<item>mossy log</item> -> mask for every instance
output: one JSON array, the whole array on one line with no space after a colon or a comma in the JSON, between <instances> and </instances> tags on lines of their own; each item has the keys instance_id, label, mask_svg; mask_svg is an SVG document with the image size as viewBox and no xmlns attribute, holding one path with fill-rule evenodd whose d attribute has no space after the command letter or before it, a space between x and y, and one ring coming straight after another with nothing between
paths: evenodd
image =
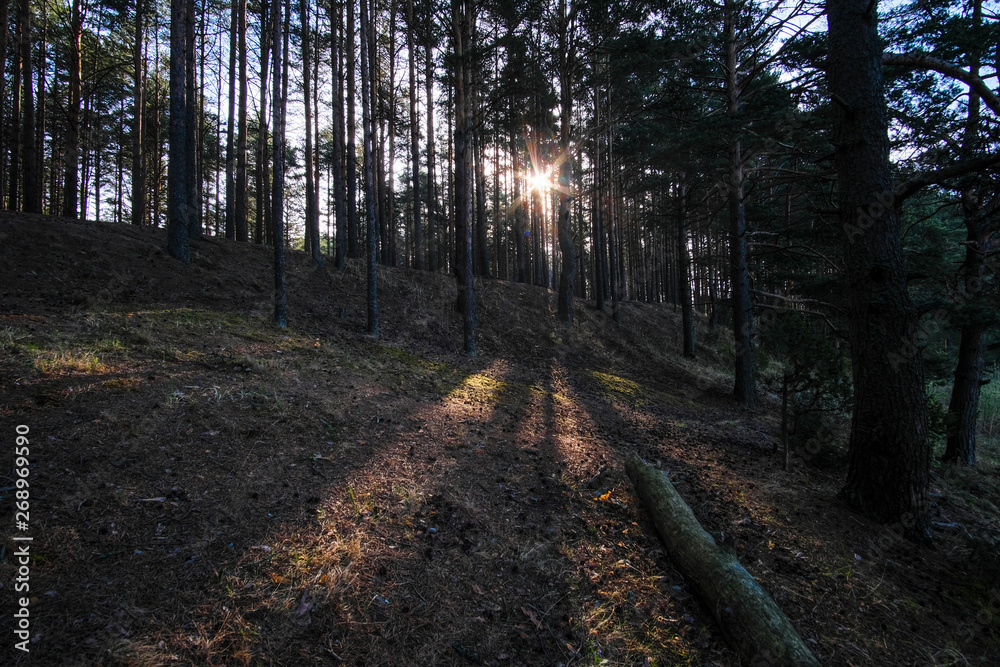
<instances>
[{"instance_id":1,"label":"mossy log","mask_svg":"<svg viewBox=\"0 0 1000 667\"><path fill-rule=\"evenodd\" d=\"M820 664L774 601L738 562L734 554L716 544L714 539L702 527L689 507L676 491L666 474L632 455L626 463L626 470L647 510L651 515L671 560L712 613L730 644L752 666L816 666Z\"/></svg>"}]
</instances>

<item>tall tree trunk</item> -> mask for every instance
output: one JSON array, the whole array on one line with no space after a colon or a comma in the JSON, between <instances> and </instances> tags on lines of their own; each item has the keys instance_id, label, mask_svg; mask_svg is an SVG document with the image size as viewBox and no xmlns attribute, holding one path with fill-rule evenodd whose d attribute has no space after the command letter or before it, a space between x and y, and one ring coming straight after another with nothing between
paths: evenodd
<instances>
[{"instance_id":1,"label":"tall tree trunk","mask_svg":"<svg viewBox=\"0 0 1000 667\"><path fill-rule=\"evenodd\" d=\"M371 32L367 5L369 0L360 0L360 16L361 60L363 145L363 150L367 249L367 334L375 338L379 338L379 319L377 295L377 263L376 224L374 202L376 195L373 168L373 120L370 111L370 79L369 60Z\"/></svg>"},{"instance_id":2,"label":"tall tree trunk","mask_svg":"<svg viewBox=\"0 0 1000 667\"><path fill-rule=\"evenodd\" d=\"M188 239L189 222L186 149L187 141L186 119L187 25L188 0L171 0L170 47L170 97L169 142L170 146L168 172L168 251L170 255L187 263L190 258Z\"/></svg>"},{"instance_id":3,"label":"tall tree trunk","mask_svg":"<svg viewBox=\"0 0 1000 667\"><path fill-rule=\"evenodd\" d=\"M336 244L335 265L338 270L344 270L346 264L347 246L347 214L344 198L344 154L345 150L344 129L344 75L342 51L341 47L343 36L343 9L340 2L330 2L330 17L333 33L331 44L331 61L333 69L333 133L334 137L333 176L334 202L336 214Z\"/></svg>"},{"instance_id":4,"label":"tall tree trunk","mask_svg":"<svg viewBox=\"0 0 1000 667\"><path fill-rule=\"evenodd\" d=\"M572 324L573 318L574 286L577 268L577 258L570 220L572 201L571 191L573 164L570 149L570 137L573 108L572 90L576 60L575 9L578 5L574 3L573 15L567 13L567 0L559 0L560 14L559 46L561 107L560 118L560 141L559 210L557 222L557 234L561 257L561 263L557 310L558 318Z\"/></svg>"},{"instance_id":5,"label":"tall tree trunk","mask_svg":"<svg viewBox=\"0 0 1000 667\"><path fill-rule=\"evenodd\" d=\"M407 0L407 31L406 35L408 56L410 143L411 173L411 191L412 213L414 268L421 271L424 267L424 239L421 221L420 177L419 160L419 139L420 133L417 117L417 93L415 67L416 57L414 39L414 35L416 28L414 20L413 0Z\"/></svg>"},{"instance_id":6,"label":"tall tree trunk","mask_svg":"<svg viewBox=\"0 0 1000 667\"><path fill-rule=\"evenodd\" d=\"M143 225L147 215L146 174L143 153L144 93L146 79L145 74L144 41L146 0L137 0L135 11L135 23L133 53L133 103L134 107L132 133L131 203L132 201L131 222L135 225ZM78 5L79 0L74 0L74 6Z\"/></svg>"},{"instance_id":7,"label":"tall tree trunk","mask_svg":"<svg viewBox=\"0 0 1000 667\"><path fill-rule=\"evenodd\" d=\"M9 28L9 0L0 0L0 100L6 99L6 64L8 52ZM7 182L8 148L14 142L8 142L6 135L7 126L4 111L4 105L0 104L0 140L3 144L0 148L0 209L7 208Z\"/></svg>"},{"instance_id":8,"label":"tall tree trunk","mask_svg":"<svg viewBox=\"0 0 1000 667\"><path fill-rule=\"evenodd\" d=\"M603 187L603 173L601 145L602 139L601 133L600 100L599 87L594 93L594 112L593 119L594 127L592 212L594 272L594 293L597 309L603 312L608 294L607 257L607 238L604 232Z\"/></svg>"},{"instance_id":9,"label":"tall tree trunk","mask_svg":"<svg viewBox=\"0 0 1000 667\"><path fill-rule=\"evenodd\" d=\"M20 140L21 126L22 80L21 54L22 24L18 17L15 24L15 39L16 45L13 51L13 71L11 111L9 136L6 143L10 148L9 179L9 187L7 195L7 209L17 211L19 202L21 153L22 149ZM17 16L19 17L20 3L17 3Z\"/></svg>"},{"instance_id":10,"label":"tall tree trunk","mask_svg":"<svg viewBox=\"0 0 1000 667\"><path fill-rule=\"evenodd\" d=\"M613 149L612 136L609 131L607 138L608 153L607 166L607 190L605 194L608 198L609 212L607 219L608 252L609 256L609 284L612 302L612 316L614 321L620 321L621 281L621 268L622 260L617 241L619 224L618 209L618 194L615 177L615 165Z\"/></svg>"},{"instance_id":11,"label":"tall tree trunk","mask_svg":"<svg viewBox=\"0 0 1000 667\"><path fill-rule=\"evenodd\" d=\"M946 422L948 426L946 450L941 460L970 466L976 464L976 430L978 407L987 347L986 328L976 320L962 323L958 359ZM978 189L969 184L962 190L961 197L964 220L967 232L966 254L963 266L964 282L964 295L967 300L977 299L981 290L982 278L987 269L985 260L989 253L993 227L988 216L983 215ZM979 151L980 112L981 98L977 91L970 86L967 116L963 141L962 159L972 159ZM974 43L969 56L970 74L975 77L980 76L981 56L979 46ZM973 0L973 24L978 29L982 22L982 0Z\"/></svg>"},{"instance_id":12,"label":"tall tree trunk","mask_svg":"<svg viewBox=\"0 0 1000 667\"><path fill-rule=\"evenodd\" d=\"M678 238L677 243L678 269L677 286L681 303L683 340L683 357L695 358L695 334L690 277L689 278L691 261L688 245L688 231L687 224L689 187L682 178L677 185L678 220L677 233Z\"/></svg>"},{"instance_id":13,"label":"tall tree trunk","mask_svg":"<svg viewBox=\"0 0 1000 667\"><path fill-rule=\"evenodd\" d=\"M357 211L357 160L356 137L355 76L357 66L355 46L355 13L354 9L356 0L347 0L347 38L346 42L347 64L347 92L348 96L347 105L347 131L348 135L347 156L347 203L348 225L347 236L348 256L353 258L360 257L358 220Z\"/></svg>"},{"instance_id":14,"label":"tall tree trunk","mask_svg":"<svg viewBox=\"0 0 1000 667\"><path fill-rule=\"evenodd\" d=\"M501 216L500 198L501 200L501 188L500 175L502 170L501 153L501 131L499 125L495 125L493 139L493 205L492 209L493 229L493 244L494 250L493 254L495 271L494 275L499 279L507 280L508 276L506 261L507 255L505 234L507 221L506 216ZM495 61L495 72L498 72L498 66Z\"/></svg>"},{"instance_id":15,"label":"tall tree trunk","mask_svg":"<svg viewBox=\"0 0 1000 667\"><path fill-rule=\"evenodd\" d=\"M273 145L272 212L274 263L274 282L275 290L274 321L276 325L283 328L287 326L287 296L285 278L284 182L285 122L285 110L287 102L283 72L287 64L287 41L283 40L282 11L281 0L271 0L272 52L272 109ZM288 13L286 0L285 20Z\"/></svg>"},{"instance_id":16,"label":"tall tree trunk","mask_svg":"<svg viewBox=\"0 0 1000 667\"><path fill-rule=\"evenodd\" d=\"M47 68L48 32L48 17L47 4L43 2L40 8L41 28L41 38L38 51L40 61L37 66L37 90L35 98L37 101L35 131L35 167L36 171L35 182L36 189L34 209L37 213L42 213L44 209L45 155L44 140L45 136L46 100L45 88Z\"/></svg>"},{"instance_id":17,"label":"tall tree trunk","mask_svg":"<svg viewBox=\"0 0 1000 667\"><path fill-rule=\"evenodd\" d=\"M161 133L160 114L155 112L151 117L151 131L152 141L157 167L153 172L152 194L153 204L151 217L153 226L158 228L160 224L160 215L162 203L164 172L164 147ZM153 53L160 54L160 30L159 13L153 12ZM154 76L154 97L158 109L161 102L161 76ZM148 44L145 56L148 62Z\"/></svg>"},{"instance_id":18,"label":"tall tree trunk","mask_svg":"<svg viewBox=\"0 0 1000 667\"><path fill-rule=\"evenodd\" d=\"M185 14L186 54L185 81L185 138L186 200L188 208L188 234L191 239L201 237L201 216L199 196L198 159L199 147L197 142L198 132L197 123L196 64L195 0L186 0L187 6Z\"/></svg>"},{"instance_id":19,"label":"tall tree trunk","mask_svg":"<svg viewBox=\"0 0 1000 667\"><path fill-rule=\"evenodd\" d=\"M734 394L741 405L748 408L757 407L756 382L756 357L753 340L753 308L747 259L747 239L746 216L744 201L744 178L741 145L733 122L730 131L728 154L728 165L729 175L727 189L730 235L730 267L733 319L732 324L736 349ZM739 114L741 93L735 24L737 11L734 0L725 0L724 28L726 49L725 74L726 78L727 114L732 120Z\"/></svg>"},{"instance_id":20,"label":"tall tree trunk","mask_svg":"<svg viewBox=\"0 0 1000 667\"><path fill-rule=\"evenodd\" d=\"M849 471L842 495L854 508L883 522L898 522L908 536L926 540L930 453L923 365L916 339L918 314L908 294L901 245L898 210L893 200L886 109L881 70L882 46L877 29L876 4L866 0L831 0L827 3L829 30L828 81L834 101L834 138L840 210L845 232L845 267L855 403L849 449Z\"/></svg>"},{"instance_id":21,"label":"tall tree trunk","mask_svg":"<svg viewBox=\"0 0 1000 667\"><path fill-rule=\"evenodd\" d=\"M82 23L81 0L73 0L71 11L69 63L69 98L66 113L66 140L64 158L65 162L62 215L75 220L78 216L79 180L80 118L81 110L81 49Z\"/></svg>"},{"instance_id":22,"label":"tall tree trunk","mask_svg":"<svg viewBox=\"0 0 1000 667\"><path fill-rule=\"evenodd\" d=\"M972 324L962 326L957 366L954 374L955 378L949 404L946 422L948 426L946 450L941 460L948 462L971 466L976 464L976 429L978 409L981 387L984 383L982 377L985 366L985 354L987 347L987 337L982 327ZM969 270L975 262L970 262L968 255L976 251L968 248L964 269Z\"/></svg>"},{"instance_id":23,"label":"tall tree trunk","mask_svg":"<svg viewBox=\"0 0 1000 667\"><path fill-rule=\"evenodd\" d=\"M432 12L428 12L426 28L425 59L425 90L427 119L427 222L428 269L433 272L439 271L438 222L436 200L435 164L434 100L433 95L434 68L433 53Z\"/></svg>"},{"instance_id":24,"label":"tall tree trunk","mask_svg":"<svg viewBox=\"0 0 1000 667\"><path fill-rule=\"evenodd\" d=\"M376 247L380 263L387 264L387 236L384 201L385 197L384 176L384 147L383 116L381 108L381 88L379 84L378 67L379 57L378 42L375 36L377 32L377 4L369 1L368 10L369 29L370 33L368 47L369 85L372 140L374 182L372 187L374 194L373 200L376 224Z\"/></svg>"},{"instance_id":25,"label":"tall tree trunk","mask_svg":"<svg viewBox=\"0 0 1000 667\"><path fill-rule=\"evenodd\" d=\"M31 4L29 0L21 0L19 10L21 58L23 97L21 132L23 180L22 210L29 213L41 213L38 203L39 183L34 92L31 29Z\"/></svg>"},{"instance_id":26,"label":"tall tree trunk","mask_svg":"<svg viewBox=\"0 0 1000 667\"><path fill-rule=\"evenodd\" d=\"M247 116L248 80L246 34L247 30L247 0L234 0L237 10L237 48L239 72L238 112L237 125L234 212L235 237L237 241L245 242L249 240L247 205ZM259 131L263 132L263 125Z\"/></svg>"},{"instance_id":27,"label":"tall tree trunk","mask_svg":"<svg viewBox=\"0 0 1000 667\"><path fill-rule=\"evenodd\" d=\"M451 0L452 25L455 60L454 75L455 126L454 131L454 194L456 245L456 269L458 288L458 307L463 316L465 353L473 357L476 353L475 340L475 302L473 276L472 200L471 117L471 68L472 41L475 28L475 0Z\"/></svg>"},{"instance_id":28,"label":"tall tree trunk","mask_svg":"<svg viewBox=\"0 0 1000 667\"><path fill-rule=\"evenodd\" d=\"M237 78L236 65L238 23L239 0L235 0L231 5L230 22L228 107L227 122L225 216L224 232L226 240L235 240L236 236L235 223L235 140L234 136L236 120L236 82Z\"/></svg>"},{"instance_id":29,"label":"tall tree trunk","mask_svg":"<svg viewBox=\"0 0 1000 667\"><path fill-rule=\"evenodd\" d=\"M520 189L521 183L521 178L518 172L520 163L518 156L516 135L512 131L510 139L510 151L513 163L512 165L515 247L516 275L516 281L521 284L528 282L528 276L529 272L526 242L527 225L525 223L525 208Z\"/></svg>"},{"instance_id":30,"label":"tall tree trunk","mask_svg":"<svg viewBox=\"0 0 1000 667\"><path fill-rule=\"evenodd\" d=\"M104 146L102 141L98 146L94 152L94 191L95 213L95 221L102 222L101 209L102 200L101 195L101 191L103 180L103 167Z\"/></svg>"},{"instance_id":31,"label":"tall tree trunk","mask_svg":"<svg viewBox=\"0 0 1000 667\"><path fill-rule=\"evenodd\" d=\"M396 267L398 262L397 251L397 230L395 204L395 161L396 153L395 146L397 121L396 104L396 85L395 81L396 61L396 27L398 15L398 0L392 0L390 11L390 22L388 28L389 45L388 94L387 106L388 110L387 126L388 136L388 173L386 181L385 212L388 230L388 264Z\"/></svg>"},{"instance_id":32,"label":"tall tree trunk","mask_svg":"<svg viewBox=\"0 0 1000 667\"><path fill-rule=\"evenodd\" d=\"M195 171L196 177L195 184L198 225L198 236L200 236L208 209L204 192L205 184L207 180L205 163L207 156L203 148L206 144L205 137L206 132L205 115L205 70L206 56L205 51L206 41L206 28L207 22L204 17L207 0L201 0L200 8L197 15L201 15L200 28L196 33L196 42L198 46L195 57L195 75L194 84L196 93L193 98L197 101L195 109L194 137L195 145Z\"/></svg>"},{"instance_id":33,"label":"tall tree trunk","mask_svg":"<svg viewBox=\"0 0 1000 667\"><path fill-rule=\"evenodd\" d=\"M475 179L475 250L474 254L476 275L487 277L491 277L491 266L487 225L486 206L485 173L483 155L483 134L481 129L472 132ZM480 128L482 124L477 124Z\"/></svg>"},{"instance_id":34,"label":"tall tree trunk","mask_svg":"<svg viewBox=\"0 0 1000 667\"><path fill-rule=\"evenodd\" d=\"M255 172L256 198L256 205L254 242L260 244L267 243L272 233L270 216L271 208L270 189L268 174L270 160L268 152L268 141L269 129L267 107L269 79L269 66L272 28L269 22L269 13L272 2L260 2L261 17L260 60L260 84L258 129L256 150L257 154L257 163Z\"/></svg>"},{"instance_id":35,"label":"tall tree trunk","mask_svg":"<svg viewBox=\"0 0 1000 667\"><path fill-rule=\"evenodd\" d=\"M318 185L315 179L314 162L315 158L313 145L311 80L312 73L309 4L306 0L300 0L300 16L302 31L303 91L304 98L305 122L306 221L307 248L318 268L323 266L322 250L320 246Z\"/></svg>"}]
</instances>

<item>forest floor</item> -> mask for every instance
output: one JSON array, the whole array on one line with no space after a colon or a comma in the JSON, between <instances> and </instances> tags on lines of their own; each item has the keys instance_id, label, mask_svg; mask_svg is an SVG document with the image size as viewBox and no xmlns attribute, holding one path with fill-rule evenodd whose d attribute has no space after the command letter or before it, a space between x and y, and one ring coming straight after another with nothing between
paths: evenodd
<instances>
[{"instance_id":1,"label":"forest floor","mask_svg":"<svg viewBox=\"0 0 1000 667\"><path fill-rule=\"evenodd\" d=\"M289 253L289 328L273 327L271 256L266 248L207 239L193 242L193 260L186 267L165 255L165 231L5 214L0 219L0 409L4 445L0 482L6 526L0 561L4 665L739 665L709 614L671 563L621 468L625 455L635 452L667 471L706 529L728 533L741 562L777 602L824 665L995 665L1000 651L1000 579L990 547L1000 535L1000 451L988 443L980 469L934 468L935 544L919 547L844 507L835 497L845 473L842 448L782 469L774 397L753 413L740 410L729 397L727 332L702 330L698 362L680 358L679 318L669 306L622 304L620 323L580 301L572 329L555 322L552 292L488 279L478 285L479 357L463 357L453 280L445 275L379 268L382 340L365 337L364 263L352 260L345 272L314 268L302 253ZM30 654L12 648L14 443L16 424L30 427Z\"/></svg>"}]
</instances>

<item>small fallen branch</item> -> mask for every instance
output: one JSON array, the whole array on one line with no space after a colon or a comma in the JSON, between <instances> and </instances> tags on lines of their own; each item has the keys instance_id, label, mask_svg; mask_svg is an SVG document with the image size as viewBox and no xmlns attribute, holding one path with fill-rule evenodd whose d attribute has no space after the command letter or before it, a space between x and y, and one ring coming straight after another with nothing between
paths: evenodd
<instances>
[{"instance_id":1,"label":"small fallen branch","mask_svg":"<svg viewBox=\"0 0 1000 667\"><path fill-rule=\"evenodd\" d=\"M651 515L671 560L710 610L733 648L750 664L756 666L802 666L819 667L820 663L801 639L787 618L771 598L739 563L734 554L716 545L714 539L705 531L665 474L636 456L631 456L626 463L626 470L647 510Z\"/></svg>"}]
</instances>

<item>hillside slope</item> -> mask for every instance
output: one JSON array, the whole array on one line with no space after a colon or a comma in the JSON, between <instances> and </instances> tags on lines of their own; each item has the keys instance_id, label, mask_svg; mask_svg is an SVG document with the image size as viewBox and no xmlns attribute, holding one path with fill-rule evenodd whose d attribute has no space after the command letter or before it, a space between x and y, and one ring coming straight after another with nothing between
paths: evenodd
<instances>
[{"instance_id":1,"label":"hillside slope","mask_svg":"<svg viewBox=\"0 0 1000 667\"><path fill-rule=\"evenodd\" d=\"M554 296L539 288L485 280L479 287L479 358L463 358L452 278L409 270L379 269L383 340L364 337L364 264L353 260L345 272L314 268L302 253L289 253L289 329L270 325L272 276L268 249L207 239L194 242L190 266L166 256L164 231L0 214L0 414L10 442L17 423L30 427L31 654L14 653L14 664L337 664L374 665L739 664L671 564L620 471L623 455L634 451L667 469L707 530L726 532L745 566L774 597L825 665L986 664L1000 652L999 588L978 545L999 533L995 471L942 471L937 482L938 547L918 548L843 508L834 498L843 472L796 461L790 473L781 471L771 410L742 413L727 396L725 332L710 333L696 363L679 358L678 318L669 307L625 303L620 324L580 303L573 329L554 321ZM0 566L3 582L14 578L13 541L8 533ZM0 487L13 487L13 455L2 461Z\"/></svg>"}]
</instances>

